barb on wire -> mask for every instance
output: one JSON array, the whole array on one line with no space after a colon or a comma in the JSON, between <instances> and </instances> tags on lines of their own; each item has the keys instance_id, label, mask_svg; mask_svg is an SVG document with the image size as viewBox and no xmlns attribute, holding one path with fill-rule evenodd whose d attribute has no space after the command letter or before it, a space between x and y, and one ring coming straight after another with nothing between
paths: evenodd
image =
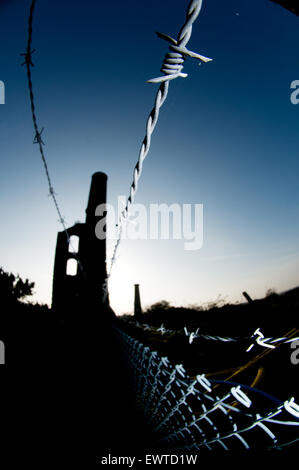
<instances>
[{"instance_id":1,"label":"barb on wire","mask_svg":"<svg viewBox=\"0 0 299 470\"><path fill-rule=\"evenodd\" d=\"M192 25L198 16L202 6L202 0L193 0L190 4L188 10L185 24L184 25L179 33L177 41L168 35L158 32L156 33L158 37L167 41L172 45L169 46L170 52L166 54L161 70L164 74L164 76L148 80L149 83L160 83L169 80L175 79L179 77L185 78L189 75L182 72L184 62L187 56L200 60L199 66L203 62L208 62L214 60L212 59L191 51L187 49L186 45L190 38L192 33Z\"/></svg>"},{"instance_id":2,"label":"barb on wire","mask_svg":"<svg viewBox=\"0 0 299 470\"><path fill-rule=\"evenodd\" d=\"M197 328L195 332L188 332L187 328L185 327L184 326L184 331L186 336L189 337L189 344L192 344L194 340L195 339L199 337L198 332L199 332L199 328Z\"/></svg>"},{"instance_id":3,"label":"barb on wire","mask_svg":"<svg viewBox=\"0 0 299 470\"><path fill-rule=\"evenodd\" d=\"M24 57L25 61L21 64L22 66L26 64L29 66L34 66L33 62L32 61L32 54L37 50L33 49L32 51L28 50L24 53L19 54Z\"/></svg>"},{"instance_id":4,"label":"barb on wire","mask_svg":"<svg viewBox=\"0 0 299 470\"><path fill-rule=\"evenodd\" d=\"M52 197L59 221L62 226L67 238L68 243L72 249L72 246L70 236L67 229L66 224L58 203L52 182L46 158L44 152L43 147L45 144L42 138L43 128L39 131L35 106L32 78L31 69L34 65L32 61L32 55L36 50L31 48L33 28L33 17L35 8L36 0L32 0L29 16L28 25L28 35L27 48L26 53L19 54L25 58L25 60L22 65L26 65L28 85L30 97L31 112L35 135L33 143L38 145L46 176L49 190L49 195ZM84 277L86 278L81 262L75 253L73 254Z\"/></svg>"},{"instance_id":5,"label":"barb on wire","mask_svg":"<svg viewBox=\"0 0 299 470\"><path fill-rule=\"evenodd\" d=\"M157 329L158 332L162 332L161 333L163 336L164 334L167 330L165 328L163 324Z\"/></svg>"},{"instance_id":6,"label":"barb on wire","mask_svg":"<svg viewBox=\"0 0 299 470\"><path fill-rule=\"evenodd\" d=\"M202 0L191 0L187 10L186 20L179 33L177 41L162 33L158 33L158 36L169 41L172 52L167 54L162 69L166 76L158 79L149 80L149 82L160 84L156 97L154 106L148 118L146 126L146 134L142 143L137 162L134 169L133 176L133 181L130 188L130 193L123 211L121 212L119 220L117 241L115 245L107 281L109 279L116 258L116 254L121 240L124 221L128 218L130 207L133 203L138 188L138 184L142 171L143 163L149 151L151 143L151 137L157 123L160 109L164 103L167 97L169 86L169 81L179 76L188 76L181 72L186 56L190 56L205 62L213 60L187 50L186 46L192 34L192 26L199 14L202 6Z\"/></svg>"},{"instance_id":7,"label":"barb on wire","mask_svg":"<svg viewBox=\"0 0 299 470\"><path fill-rule=\"evenodd\" d=\"M290 343L298 339L299 339L299 338L291 338L291 339L287 337L274 338L268 337L270 338L265 338L263 334L260 330L260 328L257 328L251 337L255 339L256 344L257 344L266 348L273 349L275 349L275 343ZM255 343L253 343L247 348L246 352L248 352L253 348Z\"/></svg>"},{"instance_id":8,"label":"barb on wire","mask_svg":"<svg viewBox=\"0 0 299 470\"><path fill-rule=\"evenodd\" d=\"M42 128L40 132L38 130L36 133L33 143L36 144L45 145L45 143L43 141L41 136L44 130L44 128ZM50 195L51 193L51 187L50 189Z\"/></svg>"}]
</instances>

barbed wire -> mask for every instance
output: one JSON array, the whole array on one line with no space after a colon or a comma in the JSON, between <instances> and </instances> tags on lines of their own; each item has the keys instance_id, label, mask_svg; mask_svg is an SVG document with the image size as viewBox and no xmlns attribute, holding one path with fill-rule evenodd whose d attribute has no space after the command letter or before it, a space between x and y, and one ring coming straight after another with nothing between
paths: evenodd
<instances>
[{"instance_id":1,"label":"barbed wire","mask_svg":"<svg viewBox=\"0 0 299 470\"><path fill-rule=\"evenodd\" d=\"M188 74L182 72L184 62L187 56L198 59L202 62L210 62L212 59L193 52L187 49L186 46L192 34L192 26L199 14L202 6L202 0L192 0L188 7L185 23L179 32L177 40L174 39L168 35L158 32L156 33L158 37L167 41L172 45L169 46L170 52L166 54L161 70L164 74L164 76L148 80L148 83L163 83L161 82L172 80L178 77L186 78Z\"/></svg>"},{"instance_id":2,"label":"barbed wire","mask_svg":"<svg viewBox=\"0 0 299 470\"><path fill-rule=\"evenodd\" d=\"M157 92L154 106L149 115L146 126L146 134L141 146L137 162L134 168L133 177L133 181L130 188L129 197L127 198L126 205L119 217L117 240L115 244L111 261L109 273L107 277L107 282L111 275L121 240L124 224L128 220L130 208L134 201L143 167L143 163L150 149L152 134L156 126L159 116L159 112L167 97L169 88L169 81L179 77L187 77L187 74L182 73L183 64L187 56L195 58L203 62L207 62L213 60L199 54L189 51L186 47L192 33L192 26L199 14L202 6L202 0L191 0L187 9L186 20L179 33L177 40L172 39L171 37L162 33L157 33L158 37L163 38L172 44L168 47L171 51L166 54L161 70L165 76L149 80L148 83L161 83Z\"/></svg>"},{"instance_id":3,"label":"barbed wire","mask_svg":"<svg viewBox=\"0 0 299 470\"><path fill-rule=\"evenodd\" d=\"M297 337L290 339L288 337L270 338L272 337L266 338L265 337L261 331L260 328L257 328L251 337L252 338L254 338L255 342L250 345L246 351L247 352L248 352L252 349L255 344L259 345L263 347L271 349L275 349L275 343L280 343L278 344L287 343L291 343L297 340L299 340L299 337Z\"/></svg>"},{"instance_id":4,"label":"barbed wire","mask_svg":"<svg viewBox=\"0 0 299 470\"><path fill-rule=\"evenodd\" d=\"M186 326L182 329L175 329L165 328L163 323L160 327L153 326L146 323L141 323L133 319L128 321L130 323L136 327L145 330L143 331L156 332L163 334L171 334L175 333L179 334L183 331L189 342L190 345L196 340L201 340L201 339L221 342L225 343L229 343L252 342L248 348L247 348L246 352L249 352L253 347L256 344L265 348L274 349L278 345L290 343L299 340L299 337L290 338L286 336L276 338L270 337L265 338L259 327L251 336L237 337L228 337L204 334L199 334L199 327L193 332L189 332ZM255 343L252 343L253 339Z\"/></svg>"},{"instance_id":5,"label":"barbed wire","mask_svg":"<svg viewBox=\"0 0 299 470\"><path fill-rule=\"evenodd\" d=\"M86 280L87 278L79 258L72 245L71 238L67 229L65 219L59 206L55 191L53 186L47 161L43 147L45 144L42 138L44 128L39 129L36 110L31 69L34 65L32 61L32 54L37 51L32 48L33 26L33 18L36 4L36 0L32 0L30 8L28 23L28 36L26 53L19 54L24 57L24 61L21 66L26 65L27 76L29 93L30 97L31 112L35 135L33 143L38 145L49 189L49 194L53 201L56 211L58 215L58 219L65 233L69 247L72 249L72 255L76 260L79 268Z\"/></svg>"},{"instance_id":6,"label":"barbed wire","mask_svg":"<svg viewBox=\"0 0 299 470\"><path fill-rule=\"evenodd\" d=\"M141 146L137 162L134 169L133 180L125 207L119 216L117 240L114 247L109 272L102 286L102 301L107 303L108 293L108 282L111 275L112 269L117 257L117 252L121 241L124 223L128 219L130 207L133 204L138 187L138 182L142 172L143 162L149 151L151 143L151 137L158 120L159 112L167 97L169 85L169 81L178 77L187 77L187 74L182 73L183 64L187 56L195 58L203 62L207 62L213 60L199 54L189 51L186 47L192 33L192 26L199 14L202 6L202 0L192 0L189 5L187 11L186 20L179 33L177 40L172 39L171 37L162 33L157 33L159 37L165 39L171 43L170 48L171 52L167 53L163 63L162 70L164 77L149 80L150 83L161 83L157 92L154 106L149 115L146 126L146 133ZM35 51L32 47L33 17L35 8L36 0L32 0L28 23L28 39L26 52L21 54L25 59L22 65L26 65L32 117L35 132L34 143L38 144L46 176L49 189L49 193L53 200L56 211L60 222L66 235L68 243L72 243L55 193L43 147L45 145L41 135L45 129L38 126L33 89L31 69L34 65L32 61L32 56ZM84 271L80 260L73 249L73 255L84 275Z\"/></svg>"}]
</instances>

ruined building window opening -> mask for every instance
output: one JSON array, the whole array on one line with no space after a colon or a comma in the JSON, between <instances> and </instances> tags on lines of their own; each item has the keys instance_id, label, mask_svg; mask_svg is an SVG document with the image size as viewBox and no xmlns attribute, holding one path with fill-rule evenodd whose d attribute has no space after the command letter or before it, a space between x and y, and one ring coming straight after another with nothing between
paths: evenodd
<instances>
[{"instance_id":1,"label":"ruined building window opening","mask_svg":"<svg viewBox=\"0 0 299 470\"><path fill-rule=\"evenodd\" d=\"M70 258L67 262L66 274L69 276L75 276L77 275L78 267L78 263L76 259Z\"/></svg>"},{"instance_id":2,"label":"ruined building window opening","mask_svg":"<svg viewBox=\"0 0 299 470\"><path fill-rule=\"evenodd\" d=\"M74 253L78 254L79 248L79 237L76 235L72 235L69 240L69 245L68 250L70 253Z\"/></svg>"}]
</instances>

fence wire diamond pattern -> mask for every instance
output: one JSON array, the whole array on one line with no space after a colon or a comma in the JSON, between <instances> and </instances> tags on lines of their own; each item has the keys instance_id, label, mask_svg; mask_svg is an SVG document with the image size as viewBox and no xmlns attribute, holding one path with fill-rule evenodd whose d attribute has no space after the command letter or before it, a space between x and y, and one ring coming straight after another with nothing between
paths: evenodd
<instances>
[{"instance_id":1,"label":"fence wire diamond pattern","mask_svg":"<svg viewBox=\"0 0 299 470\"><path fill-rule=\"evenodd\" d=\"M117 335L123 350L124 358L128 365L136 396L137 405L149 424L152 431L152 441L156 447L181 451L219 450L266 449L280 449L299 441L299 408L293 396L278 405L278 400L255 389L239 384L224 383L217 387L202 374L197 375L195 379L190 378L182 365L173 365L167 357L162 357L157 353L117 328Z\"/></svg>"}]
</instances>

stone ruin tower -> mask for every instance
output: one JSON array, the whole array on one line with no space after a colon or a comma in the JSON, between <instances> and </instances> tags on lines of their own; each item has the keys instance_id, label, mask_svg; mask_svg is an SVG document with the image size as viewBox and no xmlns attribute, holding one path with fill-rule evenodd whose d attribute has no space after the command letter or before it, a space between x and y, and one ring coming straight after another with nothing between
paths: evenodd
<instances>
[{"instance_id":1,"label":"stone ruin tower","mask_svg":"<svg viewBox=\"0 0 299 470\"><path fill-rule=\"evenodd\" d=\"M102 301L102 286L107 276L106 269L106 239L101 240L96 237L95 230L96 224L102 218L95 215L96 207L101 204L106 204L107 175L101 172L93 173L86 212L86 219L85 223L78 223L67 229L71 241L73 235L79 238L77 253L73 253L65 231L59 232L57 238L53 281L52 310L59 312L60 317L66 319L72 316L76 311L100 305ZM73 263L77 263L77 270L72 275L68 274L68 264L70 259L74 259Z\"/></svg>"}]
</instances>

